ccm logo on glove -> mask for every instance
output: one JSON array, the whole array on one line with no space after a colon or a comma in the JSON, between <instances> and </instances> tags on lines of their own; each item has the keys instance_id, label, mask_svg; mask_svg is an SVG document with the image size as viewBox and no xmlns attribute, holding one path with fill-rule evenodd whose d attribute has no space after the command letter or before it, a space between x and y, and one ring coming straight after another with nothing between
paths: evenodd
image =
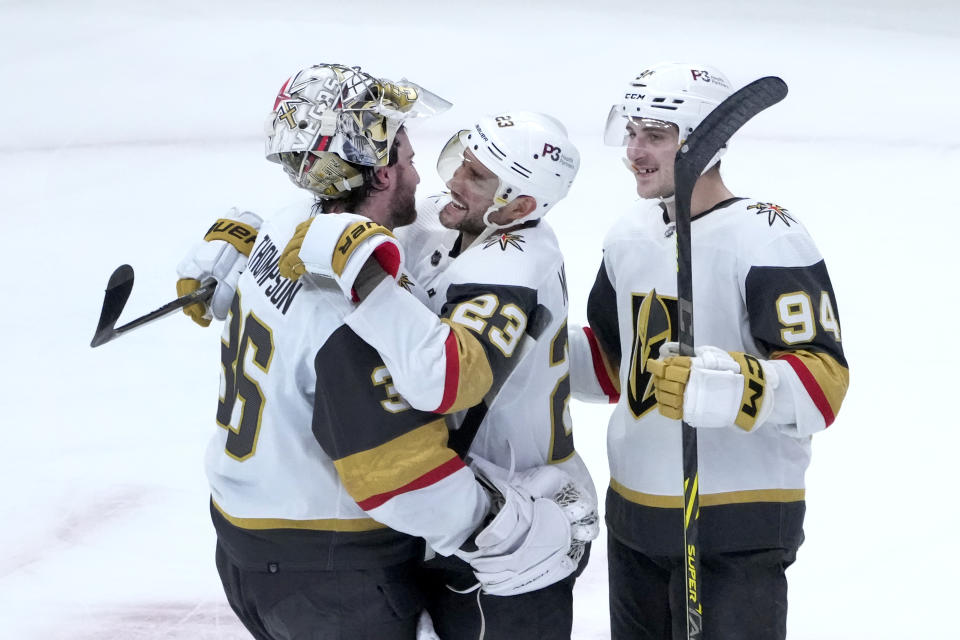
<instances>
[{"instance_id":1,"label":"ccm logo on glove","mask_svg":"<svg viewBox=\"0 0 960 640\"><path fill-rule=\"evenodd\" d=\"M742 425L740 415L737 419L737 424L748 430L752 428L759 411L760 403L762 402L765 389L763 370L757 358L751 355L743 353L744 354L731 354L736 361L738 355L742 355L741 372L744 377L744 391L743 398L745 402L741 407L740 413L747 417L742 421L750 420L749 426Z\"/></svg>"},{"instance_id":2,"label":"ccm logo on glove","mask_svg":"<svg viewBox=\"0 0 960 640\"><path fill-rule=\"evenodd\" d=\"M667 343L661 350L661 359L648 359L646 366L651 375L659 411L668 418L684 420L694 427L717 428L734 425L746 431L751 431L765 422L771 414L773 406L773 392L780 384L775 370L769 365L765 366L756 356L740 352L727 352L712 346L696 347L694 358L675 355L678 350L676 343Z\"/></svg>"}]
</instances>

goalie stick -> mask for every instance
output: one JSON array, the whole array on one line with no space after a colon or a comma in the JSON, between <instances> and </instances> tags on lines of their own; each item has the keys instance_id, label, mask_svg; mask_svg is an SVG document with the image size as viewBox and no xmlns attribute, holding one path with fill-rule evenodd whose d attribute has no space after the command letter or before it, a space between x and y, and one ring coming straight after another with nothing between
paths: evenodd
<instances>
[{"instance_id":1,"label":"goalie stick","mask_svg":"<svg viewBox=\"0 0 960 640\"><path fill-rule=\"evenodd\" d=\"M90 346L94 348L106 343L127 332L154 321L197 301L204 301L212 295L216 287L216 282L210 283L191 293L178 298L145 315L119 327L115 326L131 293L134 280L134 271L130 265L124 264L114 270L110 277L106 288L99 322Z\"/></svg>"},{"instance_id":2,"label":"goalie stick","mask_svg":"<svg viewBox=\"0 0 960 640\"><path fill-rule=\"evenodd\" d=\"M680 355L694 356L693 294L692 289L690 210L693 189L698 179L712 158L723 148L734 133L753 117L765 109L781 101L787 95L787 85L781 78L771 76L756 80L732 94L707 115L682 145L675 156L675 183L679 341ZM687 594L687 639L694 640L702 637L702 614L699 533L699 502L697 440L696 430L684 421L682 425L682 457L684 485L684 545Z\"/></svg>"}]
</instances>

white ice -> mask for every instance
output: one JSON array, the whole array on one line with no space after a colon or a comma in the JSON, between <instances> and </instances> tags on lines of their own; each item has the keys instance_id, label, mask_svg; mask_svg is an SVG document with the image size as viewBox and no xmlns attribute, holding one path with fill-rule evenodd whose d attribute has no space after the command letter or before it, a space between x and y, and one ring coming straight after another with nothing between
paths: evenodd
<instances>
[{"instance_id":1,"label":"white ice","mask_svg":"<svg viewBox=\"0 0 960 640\"><path fill-rule=\"evenodd\" d=\"M949 187L960 173L957 80L960 57L960 6L950 1L832 0L651 2L647 0L337 3L274 1L0 1L0 208L6 234L0 254L0 337L0 637L39 639L243 638L244 633L225 604L215 569L202 458L218 391L218 338L178 315L92 351L89 346L107 277L122 262L134 265L138 279L123 320L145 313L174 297L174 264L213 219L234 204L267 214L298 195L279 169L262 159L262 122L282 81L297 68L320 61L360 64L378 76L407 77L456 102L450 113L412 127L424 194L440 186L432 164L446 135L481 113L510 107L549 111L566 122L583 156L583 169L567 200L549 215L567 257L572 322L582 322L605 230L633 195L631 179L618 160L622 152L599 144L605 114L626 81L649 63L664 60L706 60L725 70L737 85L769 73L785 77L792 91L785 102L758 117L735 138L723 165L733 191L785 205L809 227L826 258L835 286L852 386L835 426L816 436L808 483L807 539L790 571L789 636L798 640L950 637L958 571L954 459L960 439L954 388L957 252L957 215ZM604 538L576 589L575 639L608 637ZM574 404L576 442L603 490L607 480L604 444L608 407Z\"/></svg>"}]
</instances>

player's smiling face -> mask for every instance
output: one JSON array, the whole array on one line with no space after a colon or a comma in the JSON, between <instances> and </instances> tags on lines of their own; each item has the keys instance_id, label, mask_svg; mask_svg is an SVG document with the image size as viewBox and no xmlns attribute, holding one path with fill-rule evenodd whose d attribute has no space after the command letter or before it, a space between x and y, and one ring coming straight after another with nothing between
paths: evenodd
<instances>
[{"instance_id":1,"label":"player's smiling face","mask_svg":"<svg viewBox=\"0 0 960 640\"><path fill-rule=\"evenodd\" d=\"M643 198L653 198L668 197L674 194L674 159L678 149L679 135L677 127L673 124L647 119L631 120L626 124L628 142L626 155L637 185L637 193Z\"/></svg>"},{"instance_id":2,"label":"player's smiling face","mask_svg":"<svg viewBox=\"0 0 960 640\"><path fill-rule=\"evenodd\" d=\"M487 209L493 205L496 191L499 186L499 180L495 174L480 163L472 152L468 148L464 153L464 160L447 183L452 200L440 212L440 223L447 228L464 230L478 235L485 227L482 218Z\"/></svg>"}]
</instances>

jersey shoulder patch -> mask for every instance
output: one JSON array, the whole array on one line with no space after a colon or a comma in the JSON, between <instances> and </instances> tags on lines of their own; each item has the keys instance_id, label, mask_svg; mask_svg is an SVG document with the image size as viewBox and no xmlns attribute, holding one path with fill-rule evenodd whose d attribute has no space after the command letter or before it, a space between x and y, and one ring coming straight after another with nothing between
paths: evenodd
<instances>
[{"instance_id":1,"label":"jersey shoulder patch","mask_svg":"<svg viewBox=\"0 0 960 640\"><path fill-rule=\"evenodd\" d=\"M791 227L799 224L798 220L791 214L790 210L785 207L775 203L767 201L748 200L745 208L747 212L760 217L765 220L770 227L781 224L787 227Z\"/></svg>"},{"instance_id":2,"label":"jersey shoulder patch","mask_svg":"<svg viewBox=\"0 0 960 640\"><path fill-rule=\"evenodd\" d=\"M485 250L497 247L502 251L514 250L524 251L523 245L527 243L522 232L503 231L492 235L482 242L481 249Z\"/></svg>"},{"instance_id":3,"label":"jersey shoulder patch","mask_svg":"<svg viewBox=\"0 0 960 640\"><path fill-rule=\"evenodd\" d=\"M548 273L552 275L564 261L555 237L551 231L533 228L499 232L465 251L448 267L447 278L451 284L474 282L482 282L529 287L536 289Z\"/></svg>"}]
</instances>

